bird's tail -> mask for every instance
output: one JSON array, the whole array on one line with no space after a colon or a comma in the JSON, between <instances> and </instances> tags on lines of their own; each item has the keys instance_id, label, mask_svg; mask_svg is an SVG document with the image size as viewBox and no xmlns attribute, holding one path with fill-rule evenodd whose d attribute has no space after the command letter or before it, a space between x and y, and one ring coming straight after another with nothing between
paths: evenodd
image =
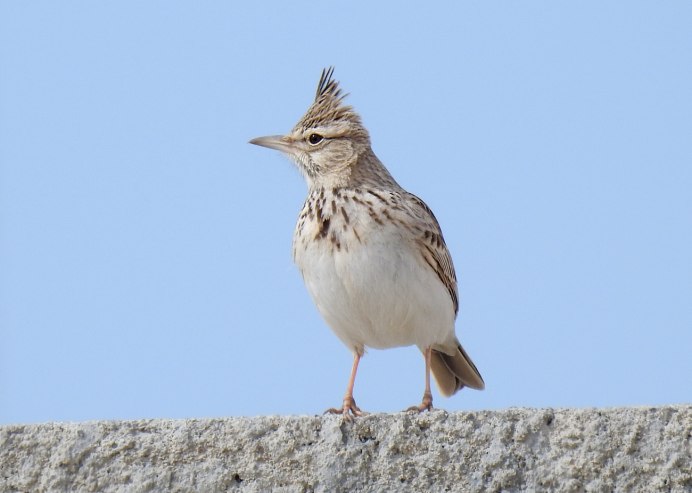
<instances>
[{"instance_id":1,"label":"bird's tail","mask_svg":"<svg viewBox=\"0 0 692 493\"><path fill-rule=\"evenodd\" d=\"M441 393L445 396L450 396L466 386L467 387L479 390L483 390L485 386L483 379L475 365L458 341L454 351L449 354L436 349L432 349L431 365L431 369Z\"/></svg>"}]
</instances>

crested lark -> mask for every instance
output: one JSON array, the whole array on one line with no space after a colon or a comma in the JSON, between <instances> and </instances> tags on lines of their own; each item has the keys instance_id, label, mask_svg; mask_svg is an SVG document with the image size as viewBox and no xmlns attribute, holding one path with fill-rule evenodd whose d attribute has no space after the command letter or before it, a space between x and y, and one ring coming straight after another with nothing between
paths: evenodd
<instances>
[{"instance_id":1,"label":"crested lark","mask_svg":"<svg viewBox=\"0 0 692 493\"><path fill-rule=\"evenodd\" d=\"M278 150L291 157L307 181L308 195L298 219L293 240L293 256L312 298L325 321L355 356L342 407L328 411L342 414L347 420L362 414L352 395L358 364L366 346L379 349L416 344L425 357L425 389L421 404L410 408L421 411L432 409L430 378L431 369L442 395L450 396L465 386L481 390L485 384L476 367L455 336L454 324L458 308L457 280L451 258L435 216L423 201L400 187L372 150L369 135L358 114L343 102L344 97L330 67L322 72L314 102L288 135L255 138L250 143Z\"/></svg>"}]
</instances>

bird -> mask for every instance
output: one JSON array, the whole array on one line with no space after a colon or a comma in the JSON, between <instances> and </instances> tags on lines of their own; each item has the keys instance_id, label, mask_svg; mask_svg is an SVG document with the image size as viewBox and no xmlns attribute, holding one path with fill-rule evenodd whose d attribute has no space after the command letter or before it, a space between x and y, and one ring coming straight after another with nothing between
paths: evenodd
<instances>
[{"instance_id":1,"label":"bird","mask_svg":"<svg viewBox=\"0 0 692 493\"><path fill-rule=\"evenodd\" d=\"M486 385L477 368L455 335L455 322L459 309L458 283L451 256L436 217L424 201L400 186L372 150L370 136L358 113L344 102L346 95L333 77L334 67L322 69L314 101L288 134L253 138L249 143L283 152L293 161L307 183L308 193L297 220L293 238L293 257L311 297L325 322L353 354L353 363L342 405L325 411L342 415L346 421L365 414L357 405L353 395L358 366L366 348L383 349L416 345L423 354L425 365L425 387L421 403L408 409L420 412L433 410L430 377L431 371L441 394L448 397L465 387L482 390Z\"/></svg>"}]
</instances>

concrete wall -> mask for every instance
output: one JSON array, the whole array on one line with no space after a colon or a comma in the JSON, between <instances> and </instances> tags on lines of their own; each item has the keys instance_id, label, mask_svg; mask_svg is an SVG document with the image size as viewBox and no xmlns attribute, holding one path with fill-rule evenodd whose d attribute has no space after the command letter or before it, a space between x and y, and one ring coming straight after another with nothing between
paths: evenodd
<instances>
[{"instance_id":1,"label":"concrete wall","mask_svg":"<svg viewBox=\"0 0 692 493\"><path fill-rule=\"evenodd\" d=\"M155 420L0 426L0 492L45 492L211 492L234 491L250 492L369 491L675 491L692 491L692 405L652 408L588 409L514 409L499 411L449 413L441 411L416 415L403 413L370 415L347 424L336 416L296 417L272 416L265 417L186 420Z\"/></svg>"}]
</instances>

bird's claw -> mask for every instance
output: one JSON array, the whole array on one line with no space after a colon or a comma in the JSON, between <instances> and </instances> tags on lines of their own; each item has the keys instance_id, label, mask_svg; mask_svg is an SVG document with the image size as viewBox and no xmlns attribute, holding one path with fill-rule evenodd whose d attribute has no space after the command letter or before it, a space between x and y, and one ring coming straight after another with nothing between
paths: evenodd
<instances>
[{"instance_id":1,"label":"bird's claw","mask_svg":"<svg viewBox=\"0 0 692 493\"><path fill-rule=\"evenodd\" d=\"M421 413L425 411L432 411L433 407L432 402L433 404L432 394L428 392L425 392L422 401L420 405L416 406L412 406L406 409L406 412L416 412Z\"/></svg>"},{"instance_id":2,"label":"bird's claw","mask_svg":"<svg viewBox=\"0 0 692 493\"><path fill-rule=\"evenodd\" d=\"M368 414L361 410L356 404L355 400L350 396L344 397L343 406L340 408L330 408L325 411L325 414L341 414L344 420L349 422L353 421L354 417L358 417Z\"/></svg>"}]
</instances>

